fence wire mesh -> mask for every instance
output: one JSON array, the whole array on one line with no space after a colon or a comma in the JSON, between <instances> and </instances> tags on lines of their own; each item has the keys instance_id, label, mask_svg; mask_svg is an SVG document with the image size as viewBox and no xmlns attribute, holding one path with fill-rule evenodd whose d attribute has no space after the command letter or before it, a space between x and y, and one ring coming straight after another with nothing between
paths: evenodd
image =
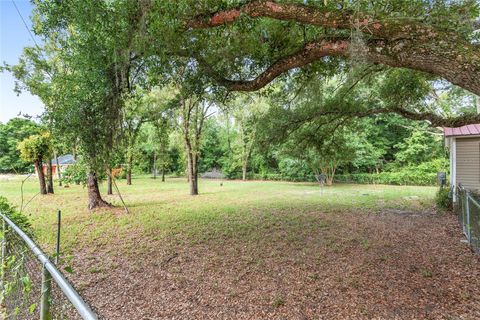
<instances>
[{"instance_id":1,"label":"fence wire mesh","mask_svg":"<svg viewBox=\"0 0 480 320\"><path fill-rule=\"evenodd\" d=\"M44 276L44 270L43 266L34 253L20 236L11 227L5 227L2 231L2 266L1 270L2 284L2 293L3 315L0 313L0 319L3 317L10 320L17 320L44 319L41 316L41 302L43 297L48 301L49 311L46 319L57 320L74 320L82 318L54 280L50 278L48 272L46 272L48 281L44 282L42 287L42 276Z\"/></svg>"},{"instance_id":2,"label":"fence wire mesh","mask_svg":"<svg viewBox=\"0 0 480 320\"><path fill-rule=\"evenodd\" d=\"M480 254L480 196L460 186L457 189L457 196L458 198L456 210L458 215L459 221L465 235L473 250L478 254Z\"/></svg>"}]
</instances>

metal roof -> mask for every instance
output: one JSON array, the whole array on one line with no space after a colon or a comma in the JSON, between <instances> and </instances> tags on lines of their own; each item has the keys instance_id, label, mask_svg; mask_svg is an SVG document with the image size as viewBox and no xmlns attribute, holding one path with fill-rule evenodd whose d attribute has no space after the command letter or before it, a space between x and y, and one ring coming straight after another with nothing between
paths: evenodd
<instances>
[{"instance_id":1,"label":"metal roof","mask_svg":"<svg viewBox=\"0 0 480 320\"><path fill-rule=\"evenodd\" d=\"M458 136L473 136L480 135L480 124L469 124L471 125L461 126L463 127L453 128L445 127L443 128L444 134L445 137Z\"/></svg>"},{"instance_id":2,"label":"metal roof","mask_svg":"<svg viewBox=\"0 0 480 320\"><path fill-rule=\"evenodd\" d=\"M59 165L65 165L72 164L76 163L76 160L75 160L73 155L69 154L65 154L67 155L60 156L58 157L58 161ZM55 164L56 164L55 159L52 159L52 163Z\"/></svg>"}]
</instances>

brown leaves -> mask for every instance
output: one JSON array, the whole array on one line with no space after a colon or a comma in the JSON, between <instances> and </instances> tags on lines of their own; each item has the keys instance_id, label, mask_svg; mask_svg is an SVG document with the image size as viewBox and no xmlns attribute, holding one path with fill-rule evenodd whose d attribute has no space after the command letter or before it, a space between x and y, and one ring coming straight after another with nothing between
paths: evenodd
<instances>
[{"instance_id":1,"label":"brown leaves","mask_svg":"<svg viewBox=\"0 0 480 320\"><path fill-rule=\"evenodd\" d=\"M456 318L472 319L480 317L480 261L461 241L461 234L455 217L430 213L402 214L393 211L367 215L361 212L353 213L341 211L335 213L299 212L299 225L293 225L279 212L278 222L259 231L264 234L258 240L235 237L230 238L216 237L199 244L179 243L167 239L151 241L140 234L132 234L131 244L111 243L115 250L83 252L84 259L76 259L76 270L102 269L103 273L76 273L74 282L87 284L83 293L105 319L377 319L433 319ZM142 254L122 255L121 251L130 252L141 245L150 248ZM89 260L87 256L98 257Z\"/></svg>"}]
</instances>

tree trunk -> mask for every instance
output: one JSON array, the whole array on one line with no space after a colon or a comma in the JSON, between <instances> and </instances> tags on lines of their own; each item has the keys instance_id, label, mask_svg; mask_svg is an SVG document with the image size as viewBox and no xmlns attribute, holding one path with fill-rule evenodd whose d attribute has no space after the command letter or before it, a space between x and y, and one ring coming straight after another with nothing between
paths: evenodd
<instances>
[{"instance_id":1,"label":"tree trunk","mask_svg":"<svg viewBox=\"0 0 480 320\"><path fill-rule=\"evenodd\" d=\"M52 166L52 162L50 158L47 162L47 193L51 193L52 195L54 192L53 181Z\"/></svg>"},{"instance_id":2,"label":"tree trunk","mask_svg":"<svg viewBox=\"0 0 480 320\"><path fill-rule=\"evenodd\" d=\"M95 172L91 171L88 174L87 180L88 198L88 209L93 210L91 209L102 207L110 207L111 205L102 199L98 185L98 180Z\"/></svg>"},{"instance_id":3,"label":"tree trunk","mask_svg":"<svg viewBox=\"0 0 480 320\"><path fill-rule=\"evenodd\" d=\"M165 182L165 169L166 168L162 167L162 182Z\"/></svg>"},{"instance_id":4,"label":"tree trunk","mask_svg":"<svg viewBox=\"0 0 480 320\"><path fill-rule=\"evenodd\" d=\"M107 182L107 193L108 195L112 195L113 194L112 187L112 169L110 168L108 169Z\"/></svg>"},{"instance_id":5,"label":"tree trunk","mask_svg":"<svg viewBox=\"0 0 480 320\"><path fill-rule=\"evenodd\" d=\"M188 173L190 189L190 195L198 195L198 178L197 159L196 155L192 154L192 152L188 152Z\"/></svg>"},{"instance_id":6,"label":"tree trunk","mask_svg":"<svg viewBox=\"0 0 480 320\"><path fill-rule=\"evenodd\" d=\"M246 181L247 169L247 163L245 160L242 165L242 180L245 181Z\"/></svg>"},{"instance_id":7,"label":"tree trunk","mask_svg":"<svg viewBox=\"0 0 480 320\"><path fill-rule=\"evenodd\" d=\"M34 163L35 168L37 172L38 177L40 186L40 194L47 194L47 189L45 181L45 178L42 165L42 161L41 158L39 159L37 159Z\"/></svg>"},{"instance_id":8,"label":"tree trunk","mask_svg":"<svg viewBox=\"0 0 480 320\"><path fill-rule=\"evenodd\" d=\"M328 186L332 186L333 184L333 178L334 177L331 176L327 177L326 185Z\"/></svg>"},{"instance_id":9,"label":"tree trunk","mask_svg":"<svg viewBox=\"0 0 480 320\"><path fill-rule=\"evenodd\" d=\"M127 177L127 185L131 185L132 183L132 169L133 155L131 151L129 149L127 156L127 174L126 179Z\"/></svg>"},{"instance_id":10,"label":"tree trunk","mask_svg":"<svg viewBox=\"0 0 480 320\"><path fill-rule=\"evenodd\" d=\"M128 164L127 171L127 185L132 185L132 171L131 164Z\"/></svg>"},{"instance_id":11,"label":"tree trunk","mask_svg":"<svg viewBox=\"0 0 480 320\"><path fill-rule=\"evenodd\" d=\"M60 168L57 154L58 153L54 152L54 156L56 165L56 169L59 185L60 186L62 186L62 182Z\"/></svg>"},{"instance_id":12,"label":"tree trunk","mask_svg":"<svg viewBox=\"0 0 480 320\"><path fill-rule=\"evenodd\" d=\"M187 150L187 170L186 168L187 172L186 171L187 178L187 182L190 182L191 181L190 177L191 179L191 173L190 175L191 170L190 165L190 151Z\"/></svg>"},{"instance_id":13,"label":"tree trunk","mask_svg":"<svg viewBox=\"0 0 480 320\"><path fill-rule=\"evenodd\" d=\"M333 167L322 168L322 172L326 175L326 185L328 186L332 186L333 184L334 177L336 169L336 166L331 166Z\"/></svg>"},{"instance_id":14,"label":"tree trunk","mask_svg":"<svg viewBox=\"0 0 480 320\"><path fill-rule=\"evenodd\" d=\"M323 184L320 174L321 173L317 170L319 169L314 169L313 172L314 172L314 176L317 181L318 182L320 187L324 186L323 185Z\"/></svg>"},{"instance_id":15,"label":"tree trunk","mask_svg":"<svg viewBox=\"0 0 480 320\"><path fill-rule=\"evenodd\" d=\"M156 165L156 153L154 150L153 166L153 179L156 179L157 170Z\"/></svg>"}]
</instances>

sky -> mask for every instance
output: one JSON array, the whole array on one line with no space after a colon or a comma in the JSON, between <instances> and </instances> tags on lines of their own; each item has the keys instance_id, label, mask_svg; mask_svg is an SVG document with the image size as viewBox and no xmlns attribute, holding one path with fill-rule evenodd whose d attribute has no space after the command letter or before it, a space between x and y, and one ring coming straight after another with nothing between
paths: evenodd
<instances>
[{"instance_id":1,"label":"sky","mask_svg":"<svg viewBox=\"0 0 480 320\"><path fill-rule=\"evenodd\" d=\"M32 46L35 44L16 10L12 0L0 0L0 62L1 66L5 62L9 64L16 64L25 46ZM36 96L32 96L29 92L22 92L19 96L13 91L15 79L9 72L2 72L0 75L0 122L5 123L10 119L16 117L19 113L26 114L33 116L39 116L44 110L43 104ZM31 3L27 0L14 0L20 12L30 29L31 25L30 17L32 9Z\"/></svg>"}]
</instances>

